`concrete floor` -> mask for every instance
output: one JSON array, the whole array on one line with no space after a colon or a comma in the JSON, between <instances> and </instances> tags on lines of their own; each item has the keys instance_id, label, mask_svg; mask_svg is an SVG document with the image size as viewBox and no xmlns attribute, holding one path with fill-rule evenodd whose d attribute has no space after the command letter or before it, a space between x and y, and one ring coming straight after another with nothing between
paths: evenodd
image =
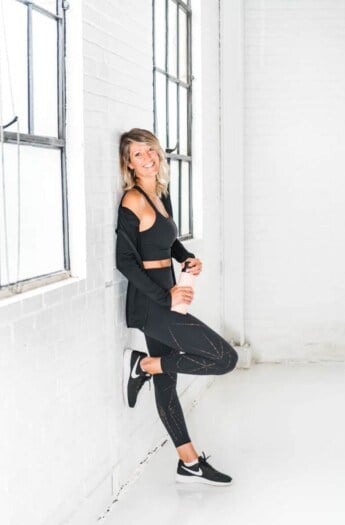
<instances>
[{"instance_id":1,"label":"concrete floor","mask_svg":"<svg viewBox=\"0 0 345 525\"><path fill-rule=\"evenodd\" d=\"M345 363L314 363L305 365L255 365L249 370L236 370L231 374L216 377L215 382L204 394L194 409L187 414L186 419L197 450L211 456L208 461L217 469L231 475L234 481L227 487L216 487L199 484L182 485L174 481L177 462L176 451L170 439L148 463L142 475L121 499L114 504L103 523L107 525L172 525L178 522L184 525L208 525L218 523L237 525L281 525L285 524L322 525L345 525Z\"/></svg>"}]
</instances>

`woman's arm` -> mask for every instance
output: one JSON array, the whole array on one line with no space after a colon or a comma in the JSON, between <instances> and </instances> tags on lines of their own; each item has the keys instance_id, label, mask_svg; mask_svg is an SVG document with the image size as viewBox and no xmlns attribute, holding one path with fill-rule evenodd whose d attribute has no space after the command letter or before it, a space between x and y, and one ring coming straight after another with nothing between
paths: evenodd
<instances>
[{"instance_id":1,"label":"woman's arm","mask_svg":"<svg viewBox=\"0 0 345 525\"><path fill-rule=\"evenodd\" d=\"M175 258L178 262L182 263L183 262L188 258L195 258L195 255L187 250L186 249L181 242L177 239L176 239L172 246L171 250L171 254L173 258Z\"/></svg>"},{"instance_id":2,"label":"woman's arm","mask_svg":"<svg viewBox=\"0 0 345 525\"><path fill-rule=\"evenodd\" d=\"M132 248L124 235L118 235L116 245L116 267L134 286L154 301L163 306L171 307L171 291L160 286L151 279L143 267L138 261ZM116 230L117 234L122 229L136 247L138 246L139 218L129 208L123 207L120 203L118 214L118 221Z\"/></svg>"}]
</instances>

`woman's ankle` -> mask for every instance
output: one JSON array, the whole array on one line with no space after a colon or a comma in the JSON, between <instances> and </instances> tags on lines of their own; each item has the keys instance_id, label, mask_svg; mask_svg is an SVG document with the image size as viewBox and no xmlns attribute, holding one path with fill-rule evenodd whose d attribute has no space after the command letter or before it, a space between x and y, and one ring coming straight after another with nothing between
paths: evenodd
<instances>
[{"instance_id":1,"label":"woman's ankle","mask_svg":"<svg viewBox=\"0 0 345 525\"><path fill-rule=\"evenodd\" d=\"M198 461L198 456L185 456L181 457L180 455L180 459L185 463L191 463L195 461Z\"/></svg>"},{"instance_id":2,"label":"woman's ankle","mask_svg":"<svg viewBox=\"0 0 345 525\"><path fill-rule=\"evenodd\" d=\"M194 447L192 442L189 442L177 447L177 452L179 456L182 461L188 463L198 460L198 454L195 448Z\"/></svg>"},{"instance_id":3,"label":"woman's ankle","mask_svg":"<svg viewBox=\"0 0 345 525\"><path fill-rule=\"evenodd\" d=\"M140 361L140 365L142 369L142 370L153 375L158 373L162 373L162 370L160 364L160 357L149 357L149 356L144 358Z\"/></svg>"}]
</instances>

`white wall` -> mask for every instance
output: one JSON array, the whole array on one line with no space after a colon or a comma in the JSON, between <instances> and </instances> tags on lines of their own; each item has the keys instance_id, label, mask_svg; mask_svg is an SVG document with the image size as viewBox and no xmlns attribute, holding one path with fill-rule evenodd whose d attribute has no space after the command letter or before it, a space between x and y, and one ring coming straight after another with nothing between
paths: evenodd
<instances>
[{"instance_id":1,"label":"white wall","mask_svg":"<svg viewBox=\"0 0 345 525\"><path fill-rule=\"evenodd\" d=\"M0 302L1 415L0 458L1 523L12 524L86 525L95 523L121 485L130 478L134 470L151 449L167 437L156 410L153 390L145 386L136 409L125 408L122 397L122 353L125 345L143 340L126 328L124 316L126 280L114 267L116 210L121 195L117 153L119 134L133 126L152 128L152 83L151 0L132 2L85 1L72 3L67 15L69 35L73 36L67 48L68 86L68 109L70 218L73 280L56 283ZM219 252L220 243L218 97L218 1L195 2L194 108L195 152L194 187L196 239L185 244L204 260L204 271L198 282L195 303L191 311L215 328L219 328L220 297ZM213 377L184 376L179 379L178 390L183 393L181 401L186 410ZM199 447L200 437L195 436L195 445Z\"/></svg>"},{"instance_id":2,"label":"white wall","mask_svg":"<svg viewBox=\"0 0 345 525\"><path fill-rule=\"evenodd\" d=\"M223 170L225 214L225 230L224 322L227 335L241 337L250 343L257 361L340 359L345 359L344 334L345 289L344 276L345 251L342 232L345 221L344 193L345 83L344 59L345 55L345 3L341 0L232 0L223 2L223 91L230 88L233 99L226 102L222 145L228 148L224 155ZM233 230L236 220L240 229Z\"/></svg>"},{"instance_id":3,"label":"white wall","mask_svg":"<svg viewBox=\"0 0 345 525\"><path fill-rule=\"evenodd\" d=\"M258 361L288 359L344 359L344 253L340 227L344 223L343 188L344 97L345 7L342 1L222 0L222 111L219 115L218 24L218 0L194 0L194 202L196 239L185 244L204 261L204 270L197 283L195 302L191 311L217 330L223 326L226 337L251 343ZM119 133L133 126L152 127L151 2L84 1L81 15L79 1L72 2L67 21L73 34L68 57L69 155L69 181L73 279L34 290L0 302L0 354L1 408L0 461L1 523L88 525L95 522L121 484L127 481L140 460L167 436L156 412L153 391L145 387L136 410L123 406L121 383L122 352L126 344L144 344L141 334L125 327L124 308L126 281L114 267L116 209L121 194L117 154ZM178 387L186 410L211 378L179 376ZM220 185L219 119L221 115L222 181ZM198 448L202 437L192 436Z\"/></svg>"}]
</instances>

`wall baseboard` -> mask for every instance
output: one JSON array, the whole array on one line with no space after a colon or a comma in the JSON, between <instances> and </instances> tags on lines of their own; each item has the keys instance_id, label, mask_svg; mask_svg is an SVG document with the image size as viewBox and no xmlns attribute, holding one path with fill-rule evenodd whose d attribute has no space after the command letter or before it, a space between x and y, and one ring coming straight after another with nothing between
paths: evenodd
<instances>
[{"instance_id":1,"label":"wall baseboard","mask_svg":"<svg viewBox=\"0 0 345 525\"><path fill-rule=\"evenodd\" d=\"M238 354L239 357L238 362L236 368L242 368L249 369L251 366L253 362L252 350L250 345L249 343L245 343L241 345L236 344L233 340L230 340L229 342L231 346L235 349Z\"/></svg>"}]
</instances>

